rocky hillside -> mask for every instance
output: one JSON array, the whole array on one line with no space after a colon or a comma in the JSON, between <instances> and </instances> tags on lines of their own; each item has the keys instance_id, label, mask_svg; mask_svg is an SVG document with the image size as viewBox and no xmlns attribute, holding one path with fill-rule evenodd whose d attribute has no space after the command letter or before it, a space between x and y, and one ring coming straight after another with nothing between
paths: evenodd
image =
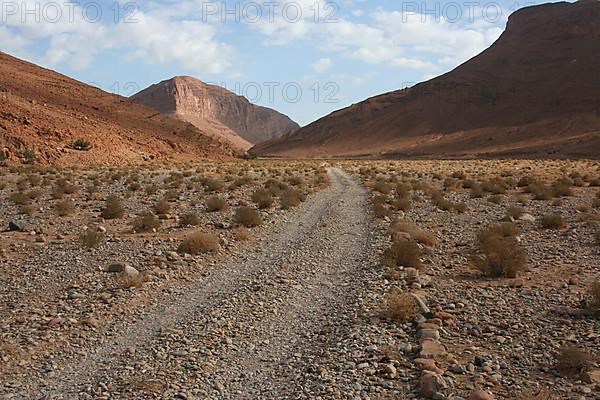
<instances>
[{"instance_id":1,"label":"rocky hillside","mask_svg":"<svg viewBox=\"0 0 600 400\"><path fill-rule=\"evenodd\" d=\"M21 60L0 52L0 148L4 156L14 161L34 159L42 163L71 164L127 164L159 159L173 159L177 160L207 158L229 158L234 152L228 143L220 142L191 124L165 116L153 109L117 95L110 94L55 72Z\"/></svg>"},{"instance_id":2,"label":"rocky hillside","mask_svg":"<svg viewBox=\"0 0 600 400\"><path fill-rule=\"evenodd\" d=\"M594 0L574 3L554 3L520 9L510 16L505 32L490 48L448 73L410 88L377 96L331 114L284 138L256 146L252 151L260 155L298 157L360 156L397 158L406 157L600 157L600 43L600 3Z\"/></svg>"},{"instance_id":3,"label":"rocky hillside","mask_svg":"<svg viewBox=\"0 0 600 400\"><path fill-rule=\"evenodd\" d=\"M139 102L157 109L163 113L175 116L180 119L189 122L217 138L224 138L238 148L245 150L258 143L277 138L298 129L298 125L288 117L272 109L252 104L245 98L218 86L210 85L191 77L175 77L151 86L131 97Z\"/></svg>"}]
</instances>

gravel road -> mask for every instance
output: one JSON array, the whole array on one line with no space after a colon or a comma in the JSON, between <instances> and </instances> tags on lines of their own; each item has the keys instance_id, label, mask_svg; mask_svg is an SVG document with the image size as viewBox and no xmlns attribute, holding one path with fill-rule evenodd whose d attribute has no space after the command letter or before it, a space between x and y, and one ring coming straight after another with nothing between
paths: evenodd
<instances>
[{"instance_id":1,"label":"gravel road","mask_svg":"<svg viewBox=\"0 0 600 400\"><path fill-rule=\"evenodd\" d=\"M89 343L85 359L66 363L32 388L31 395L38 399L178 398L182 399L211 398L257 399L314 398L320 390L319 371L315 371L315 359L326 354L342 330L348 330L356 316L356 301L365 291L365 275L370 267L370 218L367 212L367 190L341 169L333 168L329 170L332 185L314 196L288 217L276 223L271 231L251 248L243 249L210 267L202 274L169 294L156 308L149 310L120 330L120 334L107 338L101 343Z\"/></svg>"}]
</instances>

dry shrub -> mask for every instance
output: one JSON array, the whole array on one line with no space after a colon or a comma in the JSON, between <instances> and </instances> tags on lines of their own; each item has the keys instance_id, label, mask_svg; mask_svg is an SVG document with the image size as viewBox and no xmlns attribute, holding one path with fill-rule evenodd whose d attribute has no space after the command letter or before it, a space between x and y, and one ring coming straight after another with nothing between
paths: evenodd
<instances>
[{"instance_id":1,"label":"dry shrub","mask_svg":"<svg viewBox=\"0 0 600 400\"><path fill-rule=\"evenodd\" d=\"M204 178L202 182L204 186L206 191L209 192L221 191L224 187L224 183L221 179L213 178L209 178Z\"/></svg>"},{"instance_id":2,"label":"dry shrub","mask_svg":"<svg viewBox=\"0 0 600 400\"><path fill-rule=\"evenodd\" d=\"M153 195L157 193L159 189L159 188L157 185L153 184L145 186L145 190L146 194L151 195Z\"/></svg>"},{"instance_id":3,"label":"dry shrub","mask_svg":"<svg viewBox=\"0 0 600 400\"><path fill-rule=\"evenodd\" d=\"M255 209L248 207L239 207L235 212L235 221L240 224L247 227L253 227L258 226L262 224L262 217L259 211Z\"/></svg>"},{"instance_id":4,"label":"dry shrub","mask_svg":"<svg viewBox=\"0 0 600 400\"><path fill-rule=\"evenodd\" d=\"M548 229L559 229L563 227L565 225L563 219L560 214L554 213L548 213L541 217L540 224L543 228Z\"/></svg>"},{"instance_id":5,"label":"dry shrub","mask_svg":"<svg viewBox=\"0 0 600 400\"><path fill-rule=\"evenodd\" d=\"M20 205L18 213L20 214L29 215L33 215L33 213L37 210L36 206L35 206L31 204Z\"/></svg>"},{"instance_id":6,"label":"dry shrub","mask_svg":"<svg viewBox=\"0 0 600 400\"><path fill-rule=\"evenodd\" d=\"M117 283L121 288L128 289L133 287L138 288L142 286L147 280L147 277L141 273L135 275L131 275L122 273L118 277Z\"/></svg>"},{"instance_id":7,"label":"dry shrub","mask_svg":"<svg viewBox=\"0 0 600 400\"><path fill-rule=\"evenodd\" d=\"M499 194L495 195L492 195L487 198L487 201L494 204L501 204L502 200L503 200L503 196Z\"/></svg>"},{"instance_id":8,"label":"dry shrub","mask_svg":"<svg viewBox=\"0 0 600 400\"><path fill-rule=\"evenodd\" d=\"M218 237L214 234L198 231L191 234L185 238L178 248L178 252L182 253L186 253L194 255L205 253L215 253L219 251L220 246Z\"/></svg>"},{"instance_id":9,"label":"dry shrub","mask_svg":"<svg viewBox=\"0 0 600 400\"><path fill-rule=\"evenodd\" d=\"M556 181L552 186L551 190L554 197L559 197L570 196L574 195L571 188L572 184L569 180L563 179Z\"/></svg>"},{"instance_id":10,"label":"dry shrub","mask_svg":"<svg viewBox=\"0 0 600 400\"><path fill-rule=\"evenodd\" d=\"M533 200L550 200L553 194L551 189L542 184L537 183L527 186L526 192L533 194Z\"/></svg>"},{"instance_id":11,"label":"dry shrub","mask_svg":"<svg viewBox=\"0 0 600 400\"><path fill-rule=\"evenodd\" d=\"M213 212L226 210L228 208L228 204L226 200L224 198L217 196L212 196L207 198L205 203L206 211L209 212Z\"/></svg>"},{"instance_id":12,"label":"dry shrub","mask_svg":"<svg viewBox=\"0 0 600 400\"><path fill-rule=\"evenodd\" d=\"M160 215L161 214L168 214L171 210L171 204L165 200L162 200L155 204L154 209L156 213L156 214Z\"/></svg>"},{"instance_id":13,"label":"dry shrub","mask_svg":"<svg viewBox=\"0 0 600 400\"><path fill-rule=\"evenodd\" d=\"M410 198L412 187L412 186L406 183L401 182L397 184L395 189L396 193L399 198Z\"/></svg>"},{"instance_id":14,"label":"dry shrub","mask_svg":"<svg viewBox=\"0 0 600 400\"><path fill-rule=\"evenodd\" d=\"M256 204L258 208L263 209L271 207L274 201L272 194L268 190L264 189L257 189L251 196L251 200Z\"/></svg>"},{"instance_id":15,"label":"dry shrub","mask_svg":"<svg viewBox=\"0 0 600 400\"><path fill-rule=\"evenodd\" d=\"M411 205L411 199L408 197L398 197L392 204L395 210L398 210L407 211L410 209Z\"/></svg>"},{"instance_id":16,"label":"dry shrub","mask_svg":"<svg viewBox=\"0 0 600 400\"><path fill-rule=\"evenodd\" d=\"M453 206L453 208L456 212L461 214L466 212L468 208L467 204L465 203L454 203Z\"/></svg>"},{"instance_id":17,"label":"dry shrub","mask_svg":"<svg viewBox=\"0 0 600 400\"><path fill-rule=\"evenodd\" d=\"M562 347L556 357L556 368L562 375L569 376L573 376L581 374L589 369L591 362L590 358L587 352L577 347Z\"/></svg>"},{"instance_id":18,"label":"dry shrub","mask_svg":"<svg viewBox=\"0 0 600 400\"><path fill-rule=\"evenodd\" d=\"M559 399L546 389L540 389L536 390L529 390L522 392L518 394L516 400L557 400Z\"/></svg>"},{"instance_id":19,"label":"dry shrub","mask_svg":"<svg viewBox=\"0 0 600 400\"><path fill-rule=\"evenodd\" d=\"M34 189L27 192L28 199L29 198L33 200L37 199L42 196L43 192L42 190L38 189Z\"/></svg>"},{"instance_id":20,"label":"dry shrub","mask_svg":"<svg viewBox=\"0 0 600 400\"><path fill-rule=\"evenodd\" d=\"M133 230L136 232L150 232L156 230L161 226L161 222L152 212L146 212L139 215L133 222Z\"/></svg>"},{"instance_id":21,"label":"dry shrub","mask_svg":"<svg viewBox=\"0 0 600 400\"><path fill-rule=\"evenodd\" d=\"M383 218L387 216L388 217L392 215L392 212L384 203L376 202L373 205L373 209L374 215L378 218Z\"/></svg>"},{"instance_id":22,"label":"dry shrub","mask_svg":"<svg viewBox=\"0 0 600 400\"><path fill-rule=\"evenodd\" d=\"M495 277L515 277L520 272L526 270L526 252L520 245L514 235L514 229L512 224L505 223L498 225L493 225L487 228L480 230L477 235L477 248L472 260L473 265L486 276Z\"/></svg>"},{"instance_id":23,"label":"dry shrub","mask_svg":"<svg viewBox=\"0 0 600 400\"><path fill-rule=\"evenodd\" d=\"M297 206L302 202L303 198L302 194L300 191L293 189L287 189L281 193L280 198L280 205L282 209L288 209Z\"/></svg>"},{"instance_id":24,"label":"dry shrub","mask_svg":"<svg viewBox=\"0 0 600 400\"><path fill-rule=\"evenodd\" d=\"M411 238L419 243L430 246L434 245L436 243L436 239L433 233L427 230L423 229L419 227L415 224L410 222L400 221L396 221L390 226L389 230L391 235L394 236L395 233L401 232L409 234Z\"/></svg>"},{"instance_id":25,"label":"dry shrub","mask_svg":"<svg viewBox=\"0 0 600 400\"><path fill-rule=\"evenodd\" d=\"M397 291L393 291L388 294L383 312L383 316L397 322L406 322L412 320L419 311L418 305L414 297L409 294Z\"/></svg>"},{"instance_id":26,"label":"dry shrub","mask_svg":"<svg viewBox=\"0 0 600 400\"><path fill-rule=\"evenodd\" d=\"M600 315L600 279L596 279L591 285L588 291L586 301L586 307L591 313L596 315Z\"/></svg>"},{"instance_id":27,"label":"dry shrub","mask_svg":"<svg viewBox=\"0 0 600 400\"><path fill-rule=\"evenodd\" d=\"M381 179L376 181L373 185L373 189L378 192L382 194L386 194L386 195L390 193L392 189L392 186L383 180L382 181Z\"/></svg>"},{"instance_id":28,"label":"dry shrub","mask_svg":"<svg viewBox=\"0 0 600 400\"><path fill-rule=\"evenodd\" d=\"M14 204L19 205L24 205L29 203L30 199L25 193L21 192L16 192L12 194L11 193L10 199Z\"/></svg>"},{"instance_id":29,"label":"dry shrub","mask_svg":"<svg viewBox=\"0 0 600 400\"><path fill-rule=\"evenodd\" d=\"M525 213L525 209L523 207L515 205L512 205L508 207L507 211L507 215L514 219L518 219Z\"/></svg>"},{"instance_id":30,"label":"dry shrub","mask_svg":"<svg viewBox=\"0 0 600 400\"><path fill-rule=\"evenodd\" d=\"M194 213L186 213L182 215L181 216L179 221L181 226L196 226L200 224L200 220L198 216Z\"/></svg>"},{"instance_id":31,"label":"dry shrub","mask_svg":"<svg viewBox=\"0 0 600 400\"><path fill-rule=\"evenodd\" d=\"M235 229L234 234L236 239L240 241L248 241L252 240L252 236L250 232L247 228L241 227L239 227Z\"/></svg>"},{"instance_id":32,"label":"dry shrub","mask_svg":"<svg viewBox=\"0 0 600 400\"><path fill-rule=\"evenodd\" d=\"M75 209L75 205L72 201L68 200L65 200L58 202L55 207L55 209L58 215L62 217L67 216L73 213Z\"/></svg>"},{"instance_id":33,"label":"dry shrub","mask_svg":"<svg viewBox=\"0 0 600 400\"><path fill-rule=\"evenodd\" d=\"M121 199L115 195L111 195L106 199L105 206L101 212L101 216L105 219L112 219L123 218L125 211Z\"/></svg>"},{"instance_id":34,"label":"dry shrub","mask_svg":"<svg viewBox=\"0 0 600 400\"><path fill-rule=\"evenodd\" d=\"M105 238L105 234L93 228L89 228L83 230L79 235L79 240L83 246L89 248L93 248L97 247L104 242Z\"/></svg>"},{"instance_id":35,"label":"dry shrub","mask_svg":"<svg viewBox=\"0 0 600 400\"><path fill-rule=\"evenodd\" d=\"M382 263L387 266L390 267L402 266L407 267L421 268L422 264L420 259L423 255L423 252L415 240L395 240L392 244L384 253Z\"/></svg>"},{"instance_id":36,"label":"dry shrub","mask_svg":"<svg viewBox=\"0 0 600 400\"><path fill-rule=\"evenodd\" d=\"M453 204L450 200L445 199L442 192L437 191L433 193L431 198L432 200L433 205L444 211L448 211L453 209Z\"/></svg>"}]
</instances>

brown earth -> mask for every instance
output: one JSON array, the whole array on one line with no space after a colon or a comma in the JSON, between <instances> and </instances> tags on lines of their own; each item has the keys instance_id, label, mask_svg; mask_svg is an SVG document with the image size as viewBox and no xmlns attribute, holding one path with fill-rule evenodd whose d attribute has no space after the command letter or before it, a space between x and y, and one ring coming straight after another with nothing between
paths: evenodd
<instances>
[{"instance_id":1,"label":"brown earth","mask_svg":"<svg viewBox=\"0 0 600 400\"><path fill-rule=\"evenodd\" d=\"M256 146L252 152L265 156L306 157L438 157L598 157L600 153L600 51L600 2L556 3L524 8L511 15L504 33L490 48L448 73L410 88L377 96L331 114L283 138Z\"/></svg>"},{"instance_id":2,"label":"brown earth","mask_svg":"<svg viewBox=\"0 0 600 400\"><path fill-rule=\"evenodd\" d=\"M65 76L0 52L0 148L14 161L28 151L33 152L37 161L44 163L69 164L123 164L164 159L217 159L229 158L234 152L230 145L216 140L192 125L163 115L153 109L120 96L108 93ZM79 151L72 148L78 138L90 142L92 148L86 151Z\"/></svg>"},{"instance_id":3,"label":"brown earth","mask_svg":"<svg viewBox=\"0 0 600 400\"><path fill-rule=\"evenodd\" d=\"M191 123L200 129L219 139L225 139L241 150L246 150L255 144L274 139L298 129L298 125L288 117L272 109L252 104L245 98L216 85L207 84L193 77L175 77L151 86L131 97L141 103L155 108L164 113Z\"/></svg>"}]
</instances>

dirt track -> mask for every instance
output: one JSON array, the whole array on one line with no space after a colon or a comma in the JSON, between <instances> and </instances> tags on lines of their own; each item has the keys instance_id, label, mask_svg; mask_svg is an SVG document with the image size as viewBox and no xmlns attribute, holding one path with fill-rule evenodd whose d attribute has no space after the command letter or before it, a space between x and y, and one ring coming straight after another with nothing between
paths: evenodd
<instances>
[{"instance_id":1,"label":"dirt track","mask_svg":"<svg viewBox=\"0 0 600 400\"><path fill-rule=\"evenodd\" d=\"M298 209L292 217L276 224L268 237L248 251L242 251L210 268L205 274L172 295L161 308L124 328L119 336L110 338L88 355L87 359L69 364L58 370L31 394L37 398L98 398L103 395L112 398L153 398L147 392L154 392L168 382L168 389L160 394L165 398L243 398L254 399L311 398L319 388L318 382L312 381L318 374L311 370L312 360L327 352L328 346L335 342L337 331L345 329L356 312L354 302L363 289L361 276L368 266L366 261L369 250L369 218L366 211L367 192L359 183L339 169L331 169L332 184Z\"/></svg>"}]
</instances>

